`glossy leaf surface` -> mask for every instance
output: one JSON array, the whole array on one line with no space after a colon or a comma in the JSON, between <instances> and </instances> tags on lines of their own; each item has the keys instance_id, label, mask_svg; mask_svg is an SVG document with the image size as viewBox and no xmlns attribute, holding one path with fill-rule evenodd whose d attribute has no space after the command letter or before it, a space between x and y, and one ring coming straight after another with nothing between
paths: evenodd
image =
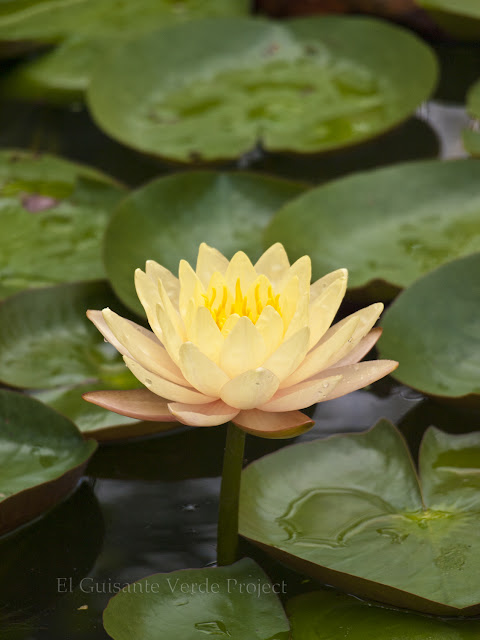
<instances>
[{"instance_id":1,"label":"glossy leaf surface","mask_svg":"<svg viewBox=\"0 0 480 640\"><path fill-rule=\"evenodd\" d=\"M480 524L480 435L452 436L431 428L424 438L420 455L421 485L404 441L397 430L388 421L381 421L365 434L340 436L287 447L250 465L243 474L240 514L240 532L286 563L324 582L375 600L431 613L471 614L480 612L480 589L478 585L480 554L477 531Z\"/></svg>"}]
</instances>

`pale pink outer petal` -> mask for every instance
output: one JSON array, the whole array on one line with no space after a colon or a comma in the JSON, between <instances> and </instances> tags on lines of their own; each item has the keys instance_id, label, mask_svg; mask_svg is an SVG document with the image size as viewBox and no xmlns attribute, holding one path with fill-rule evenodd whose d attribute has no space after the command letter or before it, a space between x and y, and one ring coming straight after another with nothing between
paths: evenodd
<instances>
[{"instance_id":1,"label":"pale pink outer petal","mask_svg":"<svg viewBox=\"0 0 480 640\"><path fill-rule=\"evenodd\" d=\"M244 372L224 385L221 391L221 397L224 402L230 406L240 409L253 409L263 404L272 397L278 388L279 382L275 375L269 370L263 368L259 368L254 370Z\"/></svg>"},{"instance_id":2,"label":"pale pink outer petal","mask_svg":"<svg viewBox=\"0 0 480 640\"><path fill-rule=\"evenodd\" d=\"M94 391L83 394L83 398L87 401L98 406L119 414L140 420L164 422L174 422L175 418L171 414L168 408L166 400L152 393L146 389L134 389L132 390L116 390Z\"/></svg>"},{"instance_id":3,"label":"pale pink outer petal","mask_svg":"<svg viewBox=\"0 0 480 640\"><path fill-rule=\"evenodd\" d=\"M169 403L168 407L172 414L181 423L192 426L201 427L217 426L231 420L239 413L239 409L231 408L221 400L207 404L198 405L179 403Z\"/></svg>"},{"instance_id":4,"label":"pale pink outer petal","mask_svg":"<svg viewBox=\"0 0 480 640\"><path fill-rule=\"evenodd\" d=\"M342 375L333 375L320 379L311 379L288 388L281 389L266 403L257 407L263 411L281 412L302 409L328 399L335 387L341 379Z\"/></svg>"},{"instance_id":5,"label":"pale pink outer petal","mask_svg":"<svg viewBox=\"0 0 480 640\"><path fill-rule=\"evenodd\" d=\"M288 438L297 436L311 428L314 423L309 417L298 411L292 411L276 413L270 412L266 412L256 409L246 411L242 411L235 417L230 419L239 427L248 433L265 438Z\"/></svg>"},{"instance_id":6,"label":"pale pink outer petal","mask_svg":"<svg viewBox=\"0 0 480 640\"><path fill-rule=\"evenodd\" d=\"M382 327L376 327L369 332L357 345L353 350L340 360L335 363L335 367L339 367L357 363L366 355L367 355L375 345L382 333Z\"/></svg>"},{"instance_id":7,"label":"pale pink outer petal","mask_svg":"<svg viewBox=\"0 0 480 640\"><path fill-rule=\"evenodd\" d=\"M327 376L338 375L342 378L335 388L327 398L329 400L337 398L362 388L384 377L397 368L399 362L388 360L371 360L340 367L331 368L322 372L322 375Z\"/></svg>"},{"instance_id":8,"label":"pale pink outer petal","mask_svg":"<svg viewBox=\"0 0 480 640\"><path fill-rule=\"evenodd\" d=\"M213 401L214 398L206 396L190 388L178 385L170 381L166 380L141 366L142 365L124 355L124 360L128 367L135 377L151 391L157 395L170 401L200 404L205 404Z\"/></svg>"}]
</instances>

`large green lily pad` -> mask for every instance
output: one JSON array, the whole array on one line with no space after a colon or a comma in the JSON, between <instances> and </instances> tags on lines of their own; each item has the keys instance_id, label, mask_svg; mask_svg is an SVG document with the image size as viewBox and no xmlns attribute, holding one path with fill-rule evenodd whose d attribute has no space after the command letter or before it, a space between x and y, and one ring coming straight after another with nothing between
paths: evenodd
<instances>
[{"instance_id":1,"label":"large green lily pad","mask_svg":"<svg viewBox=\"0 0 480 640\"><path fill-rule=\"evenodd\" d=\"M467 109L473 118L475 118L478 122L480 119L480 81L477 81L469 90L467 94ZM480 134L477 127L463 131L463 140L466 150L474 156L480 156Z\"/></svg>"},{"instance_id":2,"label":"large green lily pad","mask_svg":"<svg viewBox=\"0 0 480 640\"><path fill-rule=\"evenodd\" d=\"M17 11L13 7L3 16L0 8L0 39L33 38L43 40L53 40L65 38L57 47L41 56L18 67L9 75L4 88L6 93L27 99L42 98L50 101L69 100L81 97L88 85L93 68L112 48L117 47L120 40L161 27L201 17L248 14L249 0L137 0L133 2L122 2L118 0L80 0L73 3L67 0L51 3L29 0L27 10Z\"/></svg>"},{"instance_id":3,"label":"large green lily pad","mask_svg":"<svg viewBox=\"0 0 480 640\"><path fill-rule=\"evenodd\" d=\"M0 534L10 530L38 516L64 498L74 488L82 474L88 460L95 450L97 445L93 440L85 442L73 423L50 408L37 401L24 395L5 390L0 390Z\"/></svg>"},{"instance_id":4,"label":"large green lily pad","mask_svg":"<svg viewBox=\"0 0 480 640\"><path fill-rule=\"evenodd\" d=\"M429 12L442 29L456 38L468 40L477 40L480 36L480 5L477 0L415 0L418 4Z\"/></svg>"},{"instance_id":5,"label":"large green lily pad","mask_svg":"<svg viewBox=\"0 0 480 640\"><path fill-rule=\"evenodd\" d=\"M130 640L135 637L144 640L170 640L175 637L184 640L202 640L206 635L249 640L287 640L290 636L288 623L282 606L276 594L281 592L282 584L272 584L256 563L249 559L244 559L230 566L204 569L192 569L157 574L134 583L111 599L104 613L104 625L107 632L114 640Z\"/></svg>"},{"instance_id":6,"label":"large green lily pad","mask_svg":"<svg viewBox=\"0 0 480 640\"><path fill-rule=\"evenodd\" d=\"M117 208L105 235L104 257L107 273L114 289L123 302L140 314L144 312L135 292L133 275L136 268L144 268L146 260L153 259L177 274L179 261L183 258L195 265L200 243L205 242L217 248L230 258L237 250L244 250L253 260L263 253L262 233L275 211L292 198L302 193L305 187L299 183L246 173L219 173L208 171L198 171L179 174L158 179L130 194Z\"/></svg>"},{"instance_id":7,"label":"large green lily pad","mask_svg":"<svg viewBox=\"0 0 480 640\"><path fill-rule=\"evenodd\" d=\"M15 151L0 151L0 299L23 289L78 280L91 280L104 277L104 270L101 258L101 244L104 231L112 209L124 194L123 189L95 170L49 155L36 155Z\"/></svg>"},{"instance_id":8,"label":"large green lily pad","mask_svg":"<svg viewBox=\"0 0 480 640\"><path fill-rule=\"evenodd\" d=\"M379 346L382 357L391 358L398 356L400 366L393 374L398 380L427 394L468 399L474 402L480 395L480 252L443 266L421 278L399 296L383 316L382 323L384 330Z\"/></svg>"},{"instance_id":9,"label":"large green lily pad","mask_svg":"<svg viewBox=\"0 0 480 640\"><path fill-rule=\"evenodd\" d=\"M432 51L415 36L399 28L371 18L324 16L279 23L243 18L222 18L191 22L148 34L116 48L95 69L88 92L88 101L94 118L104 131L127 145L146 152L184 162L210 161L236 157L250 150L258 143L270 151L316 152L346 146L374 136L406 119L432 91L436 80L436 62Z\"/></svg>"},{"instance_id":10,"label":"large green lily pad","mask_svg":"<svg viewBox=\"0 0 480 640\"><path fill-rule=\"evenodd\" d=\"M292 259L308 253L311 257L314 275L318 277L340 266L349 268L349 286L355 288L389 283L390 287L397 290L410 284L420 276L447 261L480 250L480 162L471 158L454 161L426 161L407 163L348 176L311 190L288 204L276 214L266 232L266 245L279 241L283 242Z\"/></svg>"},{"instance_id":11,"label":"large green lily pad","mask_svg":"<svg viewBox=\"0 0 480 640\"><path fill-rule=\"evenodd\" d=\"M372 605L334 591L317 591L298 596L287 603L287 610L292 628L292 640L367 640L477 640L480 636L480 621L470 621L444 620Z\"/></svg>"},{"instance_id":12,"label":"large green lily pad","mask_svg":"<svg viewBox=\"0 0 480 640\"><path fill-rule=\"evenodd\" d=\"M480 434L450 435L431 427L424 437L419 457L420 481L417 476L405 442L395 427L385 419L367 433L341 436L290 446L254 462L243 473L240 512L240 533L286 563L327 583L352 593L386 603L432 613L471 615L480 612L480 542L478 536L480 521Z\"/></svg>"},{"instance_id":13,"label":"large green lily pad","mask_svg":"<svg viewBox=\"0 0 480 640\"><path fill-rule=\"evenodd\" d=\"M0 6L0 40L30 40L53 41L70 35L81 34L98 37L130 31L151 29L152 25L179 22L208 15L220 15L243 14L248 12L249 4L248 0L137 0L133 2L118 0L4 0Z\"/></svg>"},{"instance_id":14,"label":"large green lily pad","mask_svg":"<svg viewBox=\"0 0 480 640\"><path fill-rule=\"evenodd\" d=\"M106 284L102 282L90 283L79 283L29 291L12 296L0 304L0 380L8 385L33 389L49 389L36 394L38 398L74 420L82 431L99 439L114 439L147 434L171 428L176 425L170 423L149 425L90 405L81 398L82 393L96 389L126 389L138 387L139 383L125 366L122 358L112 346L104 341L103 337L85 315L87 309L99 309L110 306L123 315L129 315L128 311L120 304Z\"/></svg>"}]
</instances>

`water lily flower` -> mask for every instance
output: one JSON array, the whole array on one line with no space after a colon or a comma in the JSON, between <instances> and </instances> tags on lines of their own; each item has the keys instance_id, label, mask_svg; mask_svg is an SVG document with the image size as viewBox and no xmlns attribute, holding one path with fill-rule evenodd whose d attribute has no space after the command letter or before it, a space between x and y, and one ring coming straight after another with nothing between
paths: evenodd
<instances>
[{"instance_id":1,"label":"water lily flower","mask_svg":"<svg viewBox=\"0 0 480 640\"><path fill-rule=\"evenodd\" d=\"M307 255L290 265L284 246L278 243L268 249L253 266L245 253L238 251L229 262L218 250L203 243L200 247L195 271L185 260L180 261L178 278L154 261L147 261L145 273L139 269L135 272L135 286L152 331L121 317L109 309L87 312L88 316L107 340L123 355L126 365L146 388L126 391L98 391L85 394L85 399L115 412L142 420L173 421L194 426L214 426L230 421L245 431L266 437L289 437L302 432L314 423L299 410L319 402L337 398L380 379L395 369L398 363L388 360L360 361L376 342L382 330L373 327L383 308L382 303L373 304L331 325L346 291L347 271L340 268L311 284L311 261Z\"/></svg>"}]
</instances>

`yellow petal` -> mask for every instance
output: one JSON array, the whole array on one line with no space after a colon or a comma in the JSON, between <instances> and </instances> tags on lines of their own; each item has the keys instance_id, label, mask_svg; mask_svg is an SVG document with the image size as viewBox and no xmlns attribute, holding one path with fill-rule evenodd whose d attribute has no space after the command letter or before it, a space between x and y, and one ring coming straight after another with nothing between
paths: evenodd
<instances>
[{"instance_id":1,"label":"yellow petal","mask_svg":"<svg viewBox=\"0 0 480 640\"><path fill-rule=\"evenodd\" d=\"M119 341L108 326L103 316L102 310L88 310L86 314L88 318L95 326L104 337L120 354L130 356L131 355L126 346Z\"/></svg>"},{"instance_id":2,"label":"yellow petal","mask_svg":"<svg viewBox=\"0 0 480 640\"><path fill-rule=\"evenodd\" d=\"M310 288L310 296L312 301L328 288L332 283L339 279L341 280L346 279L348 280L348 269L342 268L327 274L313 283Z\"/></svg>"},{"instance_id":3,"label":"yellow petal","mask_svg":"<svg viewBox=\"0 0 480 640\"><path fill-rule=\"evenodd\" d=\"M281 384L281 388L294 385L306 379L314 376L327 367L329 363L332 359L344 346L352 337L358 325L359 319L353 316L336 332L328 336L329 331L315 348L309 352L299 367Z\"/></svg>"},{"instance_id":4,"label":"yellow petal","mask_svg":"<svg viewBox=\"0 0 480 640\"><path fill-rule=\"evenodd\" d=\"M177 403L169 403L168 408L178 421L184 424L192 426L201 427L217 426L229 421L239 413L239 410L228 406L222 400L218 400L208 404L197 405Z\"/></svg>"},{"instance_id":5,"label":"yellow petal","mask_svg":"<svg viewBox=\"0 0 480 640\"><path fill-rule=\"evenodd\" d=\"M283 321L279 313L271 306L267 306L263 310L258 319L255 326L257 330L263 338L266 350L265 357L270 356L279 345L283 338L284 328Z\"/></svg>"},{"instance_id":6,"label":"yellow petal","mask_svg":"<svg viewBox=\"0 0 480 640\"><path fill-rule=\"evenodd\" d=\"M208 397L190 388L185 387L164 379L156 374L147 370L137 362L124 355L124 360L130 370L139 381L146 386L149 391L170 401L201 404L212 402L214 398Z\"/></svg>"},{"instance_id":7,"label":"yellow petal","mask_svg":"<svg viewBox=\"0 0 480 640\"><path fill-rule=\"evenodd\" d=\"M156 311L156 305L161 302L160 292L156 284L140 269L136 269L135 274L135 285L138 297L146 313L148 321L152 329L159 339L163 342L163 333L159 323Z\"/></svg>"},{"instance_id":8,"label":"yellow petal","mask_svg":"<svg viewBox=\"0 0 480 640\"><path fill-rule=\"evenodd\" d=\"M245 294L253 281L257 278L257 274L248 256L243 252L239 250L233 257L229 264L225 274L225 279L229 290L235 292L237 280L239 280L242 293Z\"/></svg>"},{"instance_id":9,"label":"yellow petal","mask_svg":"<svg viewBox=\"0 0 480 640\"><path fill-rule=\"evenodd\" d=\"M165 349L152 332L123 318L107 308L103 310L103 316L109 328L119 341L126 347L127 351L125 355L130 356L147 369L173 382L183 385L188 384L180 370L172 360Z\"/></svg>"},{"instance_id":10,"label":"yellow petal","mask_svg":"<svg viewBox=\"0 0 480 640\"><path fill-rule=\"evenodd\" d=\"M228 377L216 364L200 351L198 347L191 342L185 342L180 349L180 364L182 372L188 382L197 390L206 395L218 398L222 387L229 381Z\"/></svg>"},{"instance_id":11,"label":"yellow petal","mask_svg":"<svg viewBox=\"0 0 480 640\"><path fill-rule=\"evenodd\" d=\"M289 438L297 436L303 433L312 427L314 423L309 417L298 411L281 412L281 413L266 412L256 409L241 411L238 415L231 419L234 424L248 433L265 438Z\"/></svg>"},{"instance_id":12,"label":"yellow petal","mask_svg":"<svg viewBox=\"0 0 480 640\"><path fill-rule=\"evenodd\" d=\"M260 258L255 265L256 272L263 274L268 278L275 287L279 284L289 269L290 265L285 249L281 243L276 243L269 248Z\"/></svg>"},{"instance_id":13,"label":"yellow petal","mask_svg":"<svg viewBox=\"0 0 480 640\"><path fill-rule=\"evenodd\" d=\"M195 310L191 325L188 332L188 340L195 344L209 359L218 364L221 350L224 344L224 339L209 310L204 307L201 307Z\"/></svg>"},{"instance_id":14,"label":"yellow petal","mask_svg":"<svg viewBox=\"0 0 480 640\"><path fill-rule=\"evenodd\" d=\"M265 361L265 344L259 332L249 319L245 317L240 317L235 326L225 339L220 354L219 364L228 376L232 378L246 371L259 367Z\"/></svg>"},{"instance_id":15,"label":"yellow petal","mask_svg":"<svg viewBox=\"0 0 480 640\"><path fill-rule=\"evenodd\" d=\"M209 246L205 243L202 243L199 248L196 269L196 273L205 288L207 287L214 272L218 271L222 274L225 274L229 263L227 259L216 249Z\"/></svg>"},{"instance_id":16,"label":"yellow petal","mask_svg":"<svg viewBox=\"0 0 480 640\"><path fill-rule=\"evenodd\" d=\"M303 256L295 262L284 276L279 286L279 290L281 291L287 282L294 277L298 277L300 294L310 293L310 285L312 272L311 265L311 260L309 256Z\"/></svg>"},{"instance_id":17,"label":"yellow petal","mask_svg":"<svg viewBox=\"0 0 480 640\"><path fill-rule=\"evenodd\" d=\"M246 371L228 382L221 390L221 397L224 402L230 406L240 409L253 409L266 402L270 399L278 388L279 382L275 375L269 370L263 368L259 368L254 370Z\"/></svg>"},{"instance_id":18,"label":"yellow petal","mask_svg":"<svg viewBox=\"0 0 480 640\"><path fill-rule=\"evenodd\" d=\"M159 280L163 283L165 289L174 306L178 309L180 285L178 278L173 275L170 271L158 263L152 260L148 260L146 263L146 267L145 271L147 276L157 285Z\"/></svg>"},{"instance_id":19,"label":"yellow petal","mask_svg":"<svg viewBox=\"0 0 480 640\"><path fill-rule=\"evenodd\" d=\"M268 370L272 371L279 380L281 382L291 374L299 365L304 359L308 349L310 331L308 327L305 327L292 336L292 337L281 344L278 348L265 362L262 366Z\"/></svg>"},{"instance_id":20,"label":"yellow petal","mask_svg":"<svg viewBox=\"0 0 480 640\"><path fill-rule=\"evenodd\" d=\"M328 376L335 375L339 375L343 378L331 393L327 399L334 399L366 386L384 377L397 368L398 362L387 360L372 360L342 367L328 369L323 373Z\"/></svg>"},{"instance_id":21,"label":"yellow petal","mask_svg":"<svg viewBox=\"0 0 480 640\"><path fill-rule=\"evenodd\" d=\"M279 298L279 306L284 325L284 329L286 332L296 311L300 296L298 276L295 276L289 280L285 286Z\"/></svg>"},{"instance_id":22,"label":"yellow petal","mask_svg":"<svg viewBox=\"0 0 480 640\"><path fill-rule=\"evenodd\" d=\"M347 279L345 270L339 270L339 274L310 304L310 325L311 331L310 344L310 348L314 347L330 326L336 314L346 292Z\"/></svg>"},{"instance_id":23,"label":"yellow petal","mask_svg":"<svg viewBox=\"0 0 480 640\"><path fill-rule=\"evenodd\" d=\"M322 342L328 340L339 331L343 330L343 327L352 320L355 319L357 324L349 340L344 343L343 347L340 348L324 366L328 367L332 366L341 359L342 359L352 351L371 329L380 315L383 309L383 303L375 303L348 316L331 327L325 334Z\"/></svg>"},{"instance_id":24,"label":"yellow petal","mask_svg":"<svg viewBox=\"0 0 480 640\"><path fill-rule=\"evenodd\" d=\"M223 338L226 338L233 329L241 316L237 314L233 314L227 318L224 325L221 330L221 335L222 333Z\"/></svg>"},{"instance_id":25,"label":"yellow petal","mask_svg":"<svg viewBox=\"0 0 480 640\"><path fill-rule=\"evenodd\" d=\"M341 375L334 375L320 380L311 379L290 387L279 390L270 401L258 407L260 410L267 411L278 412L295 410L304 408L327 399L341 379Z\"/></svg>"},{"instance_id":26,"label":"yellow petal","mask_svg":"<svg viewBox=\"0 0 480 640\"><path fill-rule=\"evenodd\" d=\"M355 348L339 361L335 363L335 367L346 366L346 365L355 364L361 360L374 346L382 334L382 328L376 327L369 332L357 345Z\"/></svg>"},{"instance_id":27,"label":"yellow petal","mask_svg":"<svg viewBox=\"0 0 480 640\"><path fill-rule=\"evenodd\" d=\"M126 416L140 420L164 422L173 422L175 419L168 410L167 401L163 398L145 389L134 389L132 390L111 390L90 392L83 395L84 400L113 412Z\"/></svg>"},{"instance_id":28,"label":"yellow petal","mask_svg":"<svg viewBox=\"0 0 480 640\"><path fill-rule=\"evenodd\" d=\"M196 300L200 301L201 293L204 293L205 290L199 278L187 261L181 259L179 266L179 280L180 284L179 303L180 316L185 320L189 306L192 300L195 302Z\"/></svg>"},{"instance_id":29,"label":"yellow petal","mask_svg":"<svg viewBox=\"0 0 480 640\"><path fill-rule=\"evenodd\" d=\"M300 295L295 312L288 326L288 328L283 339L288 339L301 328L309 326L310 322L309 297L308 292Z\"/></svg>"},{"instance_id":30,"label":"yellow petal","mask_svg":"<svg viewBox=\"0 0 480 640\"><path fill-rule=\"evenodd\" d=\"M179 351L180 347L183 343L182 339L179 335L174 326L169 315L165 310L161 304L158 304L156 308L157 324L161 327L162 337L162 342L171 358L176 365L179 366Z\"/></svg>"}]
</instances>

